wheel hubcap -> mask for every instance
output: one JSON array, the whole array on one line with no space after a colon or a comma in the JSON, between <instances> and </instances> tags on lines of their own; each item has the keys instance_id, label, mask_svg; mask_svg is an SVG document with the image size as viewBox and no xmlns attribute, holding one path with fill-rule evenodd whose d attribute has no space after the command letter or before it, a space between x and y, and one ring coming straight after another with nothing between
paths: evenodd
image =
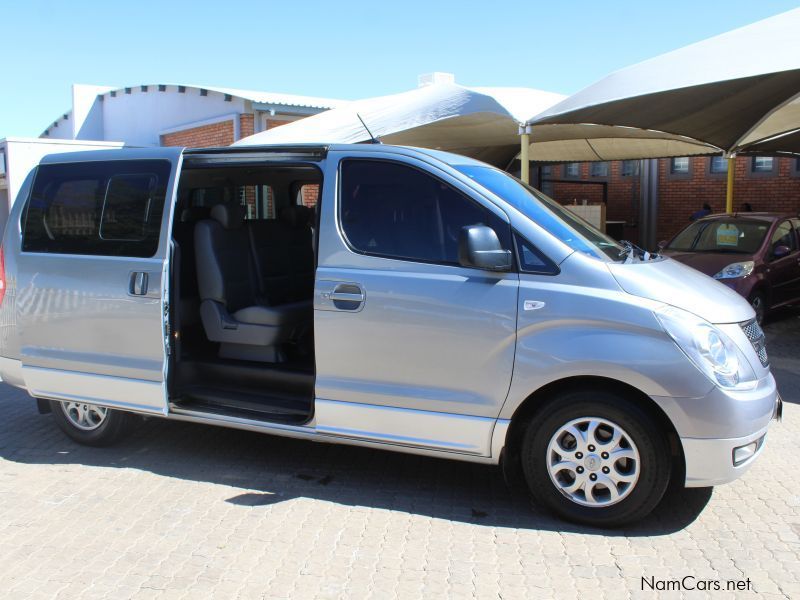
<instances>
[{"instance_id":1,"label":"wheel hubcap","mask_svg":"<svg viewBox=\"0 0 800 600\"><path fill-rule=\"evenodd\" d=\"M82 430L89 431L97 429L106 419L108 412L107 408L85 403L73 402L62 402L61 405L63 411L70 423L74 426Z\"/></svg>"},{"instance_id":2,"label":"wheel hubcap","mask_svg":"<svg viewBox=\"0 0 800 600\"><path fill-rule=\"evenodd\" d=\"M608 506L621 501L631 493L639 477L641 460L638 450L627 432L610 420L594 417L585 417L570 421L558 429L550 440L547 451L547 465L551 480L560 492L572 501L582 506L599 507Z\"/></svg>"}]
</instances>

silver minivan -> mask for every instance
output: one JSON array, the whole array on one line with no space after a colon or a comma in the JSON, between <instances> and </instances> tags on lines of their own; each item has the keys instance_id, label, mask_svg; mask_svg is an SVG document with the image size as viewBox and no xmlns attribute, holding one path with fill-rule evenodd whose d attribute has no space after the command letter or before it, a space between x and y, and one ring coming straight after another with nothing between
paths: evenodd
<instances>
[{"instance_id":1,"label":"silver minivan","mask_svg":"<svg viewBox=\"0 0 800 600\"><path fill-rule=\"evenodd\" d=\"M649 514L670 484L711 487L738 478L760 453L771 418L780 416L780 403L761 331L747 302L726 287L682 264L619 244L545 196L498 169L470 159L435 151L374 144L204 149L156 148L49 155L30 175L11 210L2 245L0 301L0 374L6 383L25 389L73 440L100 446L120 438L144 415L503 466L508 477L520 476L535 500L569 520L603 526L626 524Z\"/></svg>"}]
</instances>

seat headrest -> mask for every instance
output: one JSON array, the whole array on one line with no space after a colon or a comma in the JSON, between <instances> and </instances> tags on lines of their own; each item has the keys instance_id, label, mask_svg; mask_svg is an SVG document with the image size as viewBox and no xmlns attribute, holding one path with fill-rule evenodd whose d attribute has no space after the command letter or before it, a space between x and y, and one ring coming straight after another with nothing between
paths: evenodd
<instances>
[{"instance_id":1,"label":"seat headrest","mask_svg":"<svg viewBox=\"0 0 800 600\"><path fill-rule=\"evenodd\" d=\"M291 205L284 208L281 212L280 216L282 220L293 228L298 228L310 224L312 220L313 210L307 206L301 205Z\"/></svg>"},{"instance_id":2,"label":"seat headrest","mask_svg":"<svg viewBox=\"0 0 800 600\"><path fill-rule=\"evenodd\" d=\"M180 218L180 222L185 223L189 223L208 218L210 212L208 208L204 207L186 207L181 213Z\"/></svg>"},{"instance_id":3,"label":"seat headrest","mask_svg":"<svg viewBox=\"0 0 800 600\"><path fill-rule=\"evenodd\" d=\"M224 229L236 229L242 226L244 216L244 208L238 205L224 204L217 204L211 208L210 217L220 223Z\"/></svg>"}]
</instances>

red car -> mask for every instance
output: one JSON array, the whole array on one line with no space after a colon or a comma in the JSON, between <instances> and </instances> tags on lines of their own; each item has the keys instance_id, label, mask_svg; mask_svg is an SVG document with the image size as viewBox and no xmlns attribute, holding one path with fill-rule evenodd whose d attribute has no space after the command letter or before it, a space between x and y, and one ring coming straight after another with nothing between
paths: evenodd
<instances>
[{"instance_id":1,"label":"red car","mask_svg":"<svg viewBox=\"0 0 800 600\"><path fill-rule=\"evenodd\" d=\"M786 214L759 212L711 215L692 222L661 248L661 253L713 277L749 300L760 323L768 311L776 307L800 301L800 218Z\"/></svg>"}]
</instances>

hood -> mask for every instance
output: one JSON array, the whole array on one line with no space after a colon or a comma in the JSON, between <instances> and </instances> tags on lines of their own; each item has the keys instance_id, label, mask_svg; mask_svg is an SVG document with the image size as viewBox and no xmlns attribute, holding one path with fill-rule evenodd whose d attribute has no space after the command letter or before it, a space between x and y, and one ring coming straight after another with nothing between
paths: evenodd
<instances>
[{"instance_id":1,"label":"hood","mask_svg":"<svg viewBox=\"0 0 800 600\"><path fill-rule=\"evenodd\" d=\"M670 258L631 264L609 263L608 268L622 289L629 294L668 304L690 312L712 323L728 323L741 322L754 318L755 314L748 302L735 292L724 285L696 270Z\"/></svg>"},{"instance_id":2,"label":"hood","mask_svg":"<svg viewBox=\"0 0 800 600\"><path fill-rule=\"evenodd\" d=\"M667 251L662 254L693 268L709 276L713 276L727 266L733 263L753 260L752 255L748 254L737 253L687 252Z\"/></svg>"}]
</instances>

